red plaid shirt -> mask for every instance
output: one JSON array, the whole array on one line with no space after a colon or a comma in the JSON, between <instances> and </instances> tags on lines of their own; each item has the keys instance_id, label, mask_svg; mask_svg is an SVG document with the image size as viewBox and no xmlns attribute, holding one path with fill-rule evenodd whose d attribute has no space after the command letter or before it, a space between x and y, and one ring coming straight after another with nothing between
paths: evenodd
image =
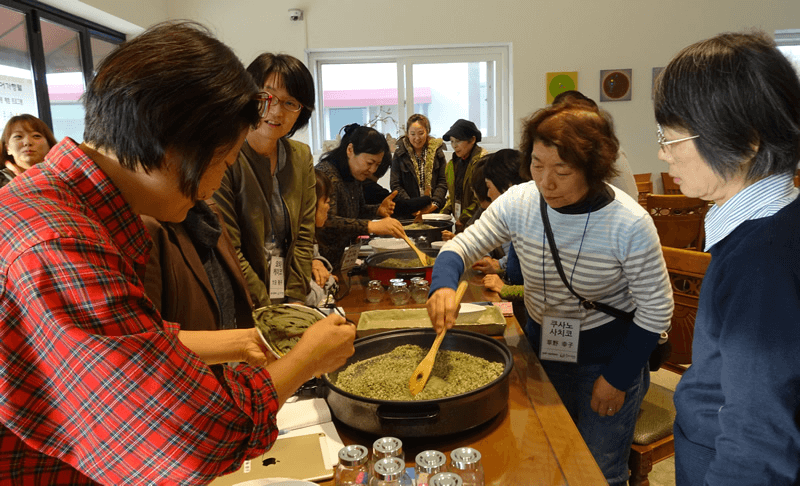
<instances>
[{"instance_id":1,"label":"red plaid shirt","mask_svg":"<svg viewBox=\"0 0 800 486\"><path fill-rule=\"evenodd\" d=\"M145 294L141 278L151 243L144 227L109 178L68 138L52 150L45 161L0 190L0 393L0 484L205 484L218 475L238 469L244 459L261 455L276 440L277 397L267 371L240 364L235 370L226 366L221 380L177 339L178 324L164 322Z\"/></svg>"}]
</instances>

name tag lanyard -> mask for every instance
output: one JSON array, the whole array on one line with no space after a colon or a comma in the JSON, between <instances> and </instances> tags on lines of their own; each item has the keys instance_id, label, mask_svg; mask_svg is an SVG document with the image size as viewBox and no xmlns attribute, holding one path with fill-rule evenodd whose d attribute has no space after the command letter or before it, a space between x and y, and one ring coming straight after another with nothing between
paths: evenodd
<instances>
[{"instance_id":1,"label":"name tag lanyard","mask_svg":"<svg viewBox=\"0 0 800 486\"><path fill-rule=\"evenodd\" d=\"M541 344L540 359L546 360L577 363L581 323L586 315L586 309L578 303L577 308L573 311L566 311L562 309L551 308L547 302L546 291L545 256L545 249L548 237L554 240L552 233L548 234L547 230L543 228L542 251L542 270L544 301L544 307L541 328ZM591 208L588 213L578 252L570 275L569 288L571 286L586 234L591 213ZM542 196L540 203L542 208L543 218L546 218L546 203ZM554 259L559 268L558 254L553 254ZM549 221L543 221L545 228L549 227ZM555 250L555 242L553 241L552 249Z\"/></svg>"}]
</instances>

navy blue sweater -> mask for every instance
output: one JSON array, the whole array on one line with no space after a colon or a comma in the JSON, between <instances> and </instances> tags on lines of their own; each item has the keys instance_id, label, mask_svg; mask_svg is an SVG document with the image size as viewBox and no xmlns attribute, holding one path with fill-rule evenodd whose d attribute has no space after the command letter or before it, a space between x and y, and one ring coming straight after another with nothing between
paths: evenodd
<instances>
[{"instance_id":1,"label":"navy blue sweater","mask_svg":"<svg viewBox=\"0 0 800 486\"><path fill-rule=\"evenodd\" d=\"M695 446L708 448L711 459L705 478L706 485L800 485L800 312L800 198L772 216L745 222L710 249L712 260L703 281L693 340L693 364L684 375L675 392L676 424ZM697 462L702 454L688 454L688 460Z\"/></svg>"}]
</instances>

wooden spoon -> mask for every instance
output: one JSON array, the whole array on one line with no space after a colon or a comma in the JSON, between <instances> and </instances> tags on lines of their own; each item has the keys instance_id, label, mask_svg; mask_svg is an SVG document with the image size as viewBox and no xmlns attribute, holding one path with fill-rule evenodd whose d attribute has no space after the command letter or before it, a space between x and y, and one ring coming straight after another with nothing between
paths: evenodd
<instances>
[{"instance_id":1,"label":"wooden spoon","mask_svg":"<svg viewBox=\"0 0 800 486\"><path fill-rule=\"evenodd\" d=\"M409 384L410 393L415 396L423 390L429 378L432 368L434 364L436 355L446 333L446 327L435 339L430 350L414 371L410 379ZM455 298L456 306L458 306L466 291L469 282L465 280L460 282L456 292Z\"/></svg>"},{"instance_id":2,"label":"wooden spoon","mask_svg":"<svg viewBox=\"0 0 800 486\"><path fill-rule=\"evenodd\" d=\"M432 262L427 255L414 245L414 244L408 237L404 232L402 237L405 241L417 255L419 259L423 266L429 266Z\"/></svg>"}]
</instances>

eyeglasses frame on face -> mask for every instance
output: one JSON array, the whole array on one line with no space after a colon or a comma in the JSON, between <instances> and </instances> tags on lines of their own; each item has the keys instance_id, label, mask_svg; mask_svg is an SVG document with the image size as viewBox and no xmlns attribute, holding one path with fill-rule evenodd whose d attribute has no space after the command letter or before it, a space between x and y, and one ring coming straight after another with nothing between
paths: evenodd
<instances>
[{"instance_id":1,"label":"eyeglasses frame on face","mask_svg":"<svg viewBox=\"0 0 800 486\"><path fill-rule=\"evenodd\" d=\"M662 150L666 151L668 146L677 143L694 139L699 138L699 135L695 135L674 140L667 140L663 132L661 125L657 123L657 141L659 145Z\"/></svg>"},{"instance_id":2,"label":"eyeglasses frame on face","mask_svg":"<svg viewBox=\"0 0 800 486\"><path fill-rule=\"evenodd\" d=\"M303 104L298 101L294 100L282 100L275 95L265 90L260 93L266 94L270 99L270 107L276 102L282 106L286 111L294 113L299 112L303 109ZM298 105L298 109L293 109L286 105L286 103L295 103ZM269 110L269 106L262 116L266 116L266 112Z\"/></svg>"}]
</instances>

